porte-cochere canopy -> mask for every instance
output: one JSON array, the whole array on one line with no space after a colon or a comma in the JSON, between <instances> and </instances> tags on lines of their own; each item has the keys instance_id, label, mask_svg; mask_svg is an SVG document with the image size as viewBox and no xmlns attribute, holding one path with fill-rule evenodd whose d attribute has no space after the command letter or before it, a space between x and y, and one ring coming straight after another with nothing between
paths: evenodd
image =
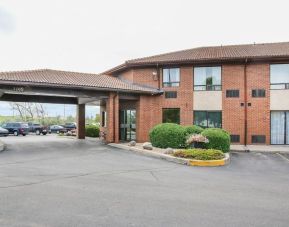
<instances>
[{"instance_id":1,"label":"porte-cochere canopy","mask_svg":"<svg viewBox=\"0 0 289 227\"><path fill-rule=\"evenodd\" d=\"M25 102L57 103L72 104L77 104L77 134L79 139L85 138L85 104L100 105L103 110L107 113L107 123L103 128L107 135L107 141L112 142L118 142L119 138L119 111L120 106L130 104L138 101L140 96L149 96L161 94L162 92L155 88L125 81L113 76L73 72L45 69L40 70L19 71L7 72L0 72L0 101Z\"/></svg>"},{"instance_id":2,"label":"porte-cochere canopy","mask_svg":"<svg viewBox=\"0 0 289 227\"><path fill-rule=\"evenodd\" d=\"M40 70L14 71L10 72L0 72L0 84L7 85L7 84L14 85L25 85L42 86L54 88L56 87L77 88L92 90L117 91L122 92L143 93L150 94L156 94L160 92L159 90L145 86L143 86L123 81L115 77L106 75L74 72L56 70L46 69L42 69Z\"/></svg>"}]
</instances>

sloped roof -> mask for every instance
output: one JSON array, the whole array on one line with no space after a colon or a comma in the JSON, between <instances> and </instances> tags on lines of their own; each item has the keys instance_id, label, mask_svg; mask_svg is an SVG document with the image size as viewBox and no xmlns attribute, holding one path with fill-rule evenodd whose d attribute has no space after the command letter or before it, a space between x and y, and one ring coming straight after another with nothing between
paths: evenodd
<instances>
[{"instance_id":1,"label":"sloped roof","mask_svg":"<svg viewBox=\"0 0 289 227\"><path fill-rule=\"evenodd\" d=\"M16 71L8 72L0 72L0 84L14 83L21 82L18 84L44 85L52 87L65 87L78 88L76 87L88 88L98 90L120 90L125 92L142 93L148 93L153 94L161 92L157 89L126 82L114 77L106 75L91 74L85 73L72 72L55 70L47 69L41 69L39 70Z\"/></svg>"},{"instance_id":2,"label":"sloped roof","mask_svg":"<svg viewBox=\"0 0 289 227\"><path fill-rule=\"evenodd\" d=\"M214 46L194 48L152 56L141 58L129 60L123 64L112 69L107 71L109 73L120 70L122 70L128 67L135 66L159 64L189 63L201 63L221 61L227 61L247 59L260 59L283 58L289 58L289 42L281 42L277 43L250 44L238 45Z\"/></svg>"}]
</instances>

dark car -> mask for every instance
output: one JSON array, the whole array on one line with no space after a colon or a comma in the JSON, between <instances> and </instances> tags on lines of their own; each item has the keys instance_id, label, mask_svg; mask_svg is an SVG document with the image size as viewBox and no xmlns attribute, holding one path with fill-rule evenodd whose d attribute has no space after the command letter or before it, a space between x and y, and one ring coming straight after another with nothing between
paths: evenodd
<instances>
[{"instance_id":1,"label":"dark car","mask_svg":"<svg viewBox=\"0 0 289 227\"><path fill-rule=\"evenodd\" d=\"M57 125L53 125L49 126L49 130L48 128L49 133L55 133L59 134L60 133L66 133L67 131L63 126Z\"/></svg>"},{"instance_id":2,"label":"dark car","mask_svg":"<svg viewBox=\"0 0 289 227\"><path fill-rule=\"evenodd\" d=\"M3 128L8 130L9 134L14 134L16 136L20 135L27 136L25 135L29 134L29 127L27 123L17 122L8 122L10 123L6 123L2 125Z\"/></svg>"},{"instance_id":3,"label":"dark car","mask_svg":"<svg viewBox=\"0 0 289 227\"><path fill-rule=\"evenodd\" d=\"M76 123L66 123L66 124L62 126L68 131L75 130L76 128Z\"/></svg>"},{"instance_id":4,"label":"dark car","mask_svg":"<svg viewBox=\"0 0 289 227\"><path fill-rule=\"evenodd\" d=\"M29 127L29 131L35 133L37 134L35 135L39 135L41 134L46 135L48 131L47 128L42 125L38 123L29 122L28 125Z\"/></svg>"},{"instance_id":5,"label":"dark car","mask_svg":"<svg viewBox=\"0 0 289 227\"><path fill-rule=\"evenodd\" d=\"M0 128L0 136L8 136L9 132L8 130L1 127Z\"/></svg>"}]
</instances>

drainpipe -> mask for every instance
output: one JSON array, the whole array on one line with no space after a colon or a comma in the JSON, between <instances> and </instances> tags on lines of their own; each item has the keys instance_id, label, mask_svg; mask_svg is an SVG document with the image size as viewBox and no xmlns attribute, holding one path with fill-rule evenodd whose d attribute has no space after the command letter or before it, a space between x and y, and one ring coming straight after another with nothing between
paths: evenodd
<instances>
[{"instance_id":1,"label":"drainpipe","mask_svg":"<svg viewBox=\"0 0 289 227\"><path fill-rule=\"evenodd\" d=\"M248 59L246 58L244 66L244 127L245 125L244 130L244 142L246 152L247 150L247 127L248 129L247 122L247 110L248 106L247 101L247 65Z\"/></svg>"},{"instance_id":2,"label":"drainpipe","mask_svg":"<svg viewBox=\"0 0 289 227\"><path fill-rule=\"evenodd\" d=\"M161 85L160 78L161 80L160 76L160 72L158 62L156 66L157 66L156 69L157 67L157 72L158 84L158 88L160 91Z\"/></svg>"},{"instance_id":3,"label":"drainpipe","mask_svg":"<svg viewBox=\"0 0 289 227\"><path fill-rule=\"evenodd\" d=\"M115 99L118 93L116 93L113 97L113 101L112 99L113 103L113 142L115 142Z\"/></svg>"}]
</instances>

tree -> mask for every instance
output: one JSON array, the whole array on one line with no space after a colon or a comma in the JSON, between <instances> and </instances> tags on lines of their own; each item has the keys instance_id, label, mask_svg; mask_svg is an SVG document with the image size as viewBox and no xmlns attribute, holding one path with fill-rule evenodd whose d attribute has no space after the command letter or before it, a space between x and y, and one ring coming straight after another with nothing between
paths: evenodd
<instances>
[{"instance_id":1,"label":"tree","mask_svg":"<svg viewBox=\"0 0 289 227\"><path fill-rule=\"evenodd\" d=\"M36 116L37 121L38 120L41 120L43 123L45 116L46 112L44 107L43 104L33 103L25 103L27 102L21 103L16 102L14 103L10 103L12 110L16 111L21 118L22 121L34 121Z\"/></svg>"}]
</instances>

